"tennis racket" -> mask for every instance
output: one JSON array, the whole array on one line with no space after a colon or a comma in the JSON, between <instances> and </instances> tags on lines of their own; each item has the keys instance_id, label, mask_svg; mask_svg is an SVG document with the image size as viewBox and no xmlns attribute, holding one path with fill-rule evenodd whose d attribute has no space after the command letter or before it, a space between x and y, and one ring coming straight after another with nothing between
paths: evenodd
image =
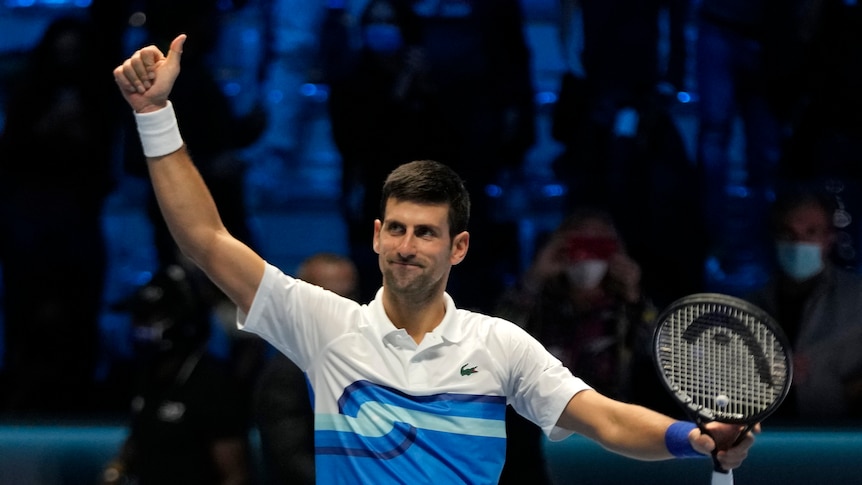
<instances>
[{"instance_id":1,"label":"tennis racket","mask_svg":"<svg viewBox=\"0 0 862 485\"><path fill-rule=\"evenodd\" d=\"M684 297L669 305L658 317L653 343L653 356L662 383L691 419L705 432L705 424L712 421L743 425L744 429L737 442L756 424L775 411L789 392L792 378L792 361L789 344L782 331L768 314L753 304L735 297L714 293L700 293ZM732 472L722 470L713 453L714 471L712 477L712 485L733 484Z\"/></svg>"}]
</instances>

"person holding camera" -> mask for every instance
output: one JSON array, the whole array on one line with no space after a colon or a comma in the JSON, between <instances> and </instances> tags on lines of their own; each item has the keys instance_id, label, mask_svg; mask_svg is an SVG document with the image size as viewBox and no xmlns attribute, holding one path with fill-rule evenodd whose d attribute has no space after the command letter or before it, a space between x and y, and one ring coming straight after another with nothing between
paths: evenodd
<instances>
[{"instance_id":1,"label":"person holding camera","mask_svg":"<svg viewBox=\"0 0 862 485\"><path fill-rule=\"evenodd\" d=\"M548 238L523 276L521 284L502 298L498 314L517 323L535 336L572 371L603 392L616 398L631 398L629 371L636 333L651 330L650 322L656 314L654 305L641 292L641 266L628 255L611 216L600 209L580 208L571 213Z\"/></svg>"},{"instance_id":2,"label":"person holding camera","mask_svg":"<svg viewBox=\"0 0 862 485\"><path fill-rule=\"evenodd\" d=\"M534 336L569 369L606 395L626 401L641 399L666 407L665 412L677 412L676 407L662 400L654 385L656 373L651 371L649 344L656 307L643 293L641 282L641 266L627 252L614 220L608 212L594 207L580 207L569 214L540 247L518 286L504 294L497 309L497 315L515 322ZM522 479L544 473L543 456L531 452L541 438L540 430L511 411L507 417L507 432L510 444L501 483L522 483Z\"/></svg>"}]
</instances>

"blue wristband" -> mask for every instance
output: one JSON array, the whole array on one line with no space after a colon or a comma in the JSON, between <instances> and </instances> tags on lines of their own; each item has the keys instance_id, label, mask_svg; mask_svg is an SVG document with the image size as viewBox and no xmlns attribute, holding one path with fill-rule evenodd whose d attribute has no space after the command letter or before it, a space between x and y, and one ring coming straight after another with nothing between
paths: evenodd
<instances>
[{"instance_id":1,"label":"blue wristband","mask_svg":"<svg viewBox=\"0 0 862 485\"><path fill-rule=\"evenodd\" d=\"M706 456L693 449L688 437L689 433L697 427L695 423L683 421L676 421L667 428L665 436L665 443L668 450L675 458L698 458Z\"/></svg>"}]
</instances>

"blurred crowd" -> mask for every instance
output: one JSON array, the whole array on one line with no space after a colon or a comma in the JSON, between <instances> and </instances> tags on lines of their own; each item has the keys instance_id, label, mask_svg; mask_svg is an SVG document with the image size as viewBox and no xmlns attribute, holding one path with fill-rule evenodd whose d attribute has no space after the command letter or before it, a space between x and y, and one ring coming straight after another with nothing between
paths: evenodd
<instances>
[{"instance_id":1,"label":"blurred crowd","mask_svg":"<svg viewBox=\"0 0 862 485\"><path fill-rule=\"evenodd\" d=\"M262 341L234 330L233 305L179 255L149 194L143 204L154 238L134 244L151 245L157 257L149 279L124 297L106 302L107 244L102 226L106 201L125 177L148 177L132 122L111 82L110 71L133 49L148 43L164 46L179 31L190 34L173 102L187 131L183 135L232 233L255 248L245 180L262 152L286 164L301 164L302 117L294 105L265 95L281 79L287 92L303 83L326 88L326 113L339 162L338 209L346 227L346 255L316 255L318 264L347 265L351 287L338 291L367 302L380 285L371 239L383 178L394 166L411 159L433 159L449 164L464 177L473 197L470 256L454 270L449 291L460 307L498 314L529 330L578 375L603 393L680 415L661 392L650 359L652 325L661 308L688 294L716 290L708 278L758 268L760 276L732 289L770 313L786 331L794 350L796 371L791 397L774 419L784 424L850 423L862 418L862 222L862 94L862 6L851 0L609 0L605 2L489 0L328 0L299 8L290 0L203 0L179 3L162 0L94 0L89 7L52 20L33 50L5 63L0 80L0 256L4 358L0 371L0 418L121 416L129 419L130 438L105 470L104 483L119 483L130 474L152 483L250 483L248 429L260 428L272 479L313 475L302 451L310 438L308 416L302 376ZM495 191L503 180L528 181L527 154L546 135L560 147L546 163L565 192L555 226L524 241L522 228ZM260 12L258 65L243 74L260 86L250 102L240 107L220 82L220 69L238 64L217 49L229 19L250 9ZM533 46L525 32L535 10L551 11L560 55L559 84L549 110L537 103ZM540 481L539 429L512 416L505 482ZM96 372L108 346L98 326L104 311L128 317L127 352ZM348 280L320 278L307 263L298 272L326 287ZM213 333L221 334L227 350L212 352Z\"/></svg>"}]
</instances>

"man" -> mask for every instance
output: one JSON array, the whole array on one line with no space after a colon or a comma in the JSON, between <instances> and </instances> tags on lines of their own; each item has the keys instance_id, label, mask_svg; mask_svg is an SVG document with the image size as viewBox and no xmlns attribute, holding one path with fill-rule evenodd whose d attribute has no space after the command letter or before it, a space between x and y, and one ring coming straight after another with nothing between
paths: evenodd
<instances>
[{"instance_id":1,"label":"man","mask_svg":"<svg viewBox=\"0 0 862 485\"><path fill-rule=\"evenodd\" d=\"M791 394L775 417L821 423L826 420L857 419L862 416L862 309L862 277L838 267L829 260L836 235L832 220L833 210L826 200L814 193L804 191L787 194L776 200L773 207L773 229L778 269L768 285L749 296L750 300L775 317L789 338L794 354L794 376Z\"/></svg>"},{"instance_id":2,"label":"man","mask_svg":"<svg viewBox=\"0 0 862 485\"><path fill-rule=\"evenodd\" d=\"M179 71L185 34L173 40L167 57L153 45L137 51L113 72L124 97L134 110L151 177L165 219L178 245L239 306L238 326L262 336L306 372L314 396L317 481L324 483L490 483L498 479L505 455L505 408L507 403L540 426L551 439L561 439L575 432L593 439L614 452L645 460L710 454L717 443L691 423L683 423L641 407L621 403L601 395L573 375L522 329L507 321L457 309L445 291L450 269L465 258L471 237L466 230L470 201L462 181L450 168L432 161L414 162L399 167L387 178L382 195L382 218L374 221L373 249L379 256L383 286L367 306L285 275L224 230L216 208L183 143L168 96ZM722 467L730 469L740 466L755 438L747 433L739 445L715 453ZM714 423L708 428L719 443L734 441L741 427Z\"/></svg>"},{"instance_id":3,"label":"man","mask_svg":"<svg viewBox=\"0 0 862 485\"><path fill-rule=\"evenodd\" d=\"M209 308L205 303L193 273L180 265L169 265L159 269L150 281L116 307L130 313L137 370L128 433L116 456L103 471L101 485L136 484L144 485L197 484L241 485L250 483L249 453L247 411L240 385L226 363L207 351L210 329Z\"/></svg>"}]
</instances>

